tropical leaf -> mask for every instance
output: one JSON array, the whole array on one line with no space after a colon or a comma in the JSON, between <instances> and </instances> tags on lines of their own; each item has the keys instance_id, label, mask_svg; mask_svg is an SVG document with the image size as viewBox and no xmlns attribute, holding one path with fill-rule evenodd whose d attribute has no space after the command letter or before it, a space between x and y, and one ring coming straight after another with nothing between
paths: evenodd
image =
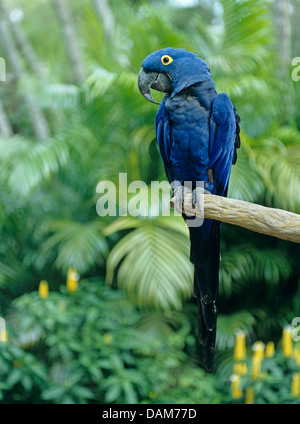
<instances>
[{"instance_id":1,"label":"tropical leaf","mask_svg":"<svg viewBox=\"0 0 300 424\"><path fill-rule=\"evenodd\" d=\"M253 154L247 140L246 136L243 133L241 136L243 145L238 152L238 159L236 165L232 167L229 188L229 197L250 202L255 202L262 197L265 189L262 179L258 172L257 172L253 158Z\"/></svg>"},{"instance_id":2,"label":"tropical leaf","mask_svg":"<svg viewBox=\"0 0 300 424\"><path fill-rule=\"evenodd\" d=\"M61 143L57 140L53 139L40 143L18 137L14 137L9 143L5 140L0 140L0 161L1 167L0 176L8 185L10 189L18 195L25 196L29 194L33 189L59 171L60 168L66 165L69 157L69 150L65 143Z\"/></svg>"},{"instance_id":3,"label":"tropical leaf","mask_svg":"<svg viewBox=\"0 0 300 424\"><path fill-rule=\"evenodd\" d=\"M294 136L288 145L286 139L287 131L285 131L284 137L284 142L277 138L265 139L260 146L255 152L255 157L258 170L262 176L264 182L268 189L270 204L273 200L274 206L296 212L300 210L300 193L299 189L300 181L300 145L294 142L298 139ZM299 137L299 133L296 133L297 137Z\"/></svg>"},{"instance_id":4,"label":"tropical leaf","mask_svg":"<svg viewBox=\"0 0 300 424\"><path fill-rule=\"evenodd\" d=\"M230 348L233 348L235 340L235 334L238 330L242 330L246 335L248 339L253 340L255 334L254 332L254 328L256 321L255 317L251 313L247 311L239 311L234 313L226 315L222 314L219 315L218 320L217 345L218 349L222 350Z\"/></svg>"},{"instance_id":5,"label":"tropical leaf","mask_svg":"<svg viewBox=\"0 0 300 424\"><path fill-rule=\"evenodd\" d=\"M48 259L56 258L54 262L57 268L65 273L70 267L74 267L80 273L84 273L97 264L102 264L107 247L106 242L102 234L103 224L98 220L87 223L83 223L64 220L57 220L50 223L47 230L54 233L42 245L40 251L43 262Z\"/></svg>"},{"instance_id":6,"label":"tropical leaf","mask_svg":"<svg viewBox=\"0 0 300 424\"><path fill-rule=\"evenodd\" d=\"M240 246L227 249L222 253L220 272L220 292L229 298L234 293L241 293L250 281L252 285L256 282L264 282L270 285L276 285L290 276L292 272L291 262L287 256L276 250L266 249L258 249L247 246Z\"/></svg>"},{"instance_id":7,"label":"tropical leaf","mask_svg":"<svg viewBox=\"0 0 300 424\"><path fill-rule=\"evenodd\" d=\"M59 109L70 110L74 109L80 105L85 93L83 88L70 84L65 84L53 83L51 84L44 84L42 88L39 92L39 97L38 97L40 105L44 108L56 110Z\"/></svg>"},{"instance_id":8,"label":"tropical leaf","mask_svg":"<svg viewBox=\"0 0 300 424\"><path fill-rule=\"evenodd\" d=\"M110 234L120 229L132 228L135 224L135 229L121 239L109 254L107 262L107 282L112 283L116 270L119 287L125 290L134 301L141 307L146 308L153 307L157 309L181 308L183 300L188 298L192 292L192 267L188 259L189 250L187 234L182 232L182 223L175 218L172 230L165 226L165 221L173 218L164 218L137 220L122 218L106 230L106 234Z\"/></svg>"}]
</instances>

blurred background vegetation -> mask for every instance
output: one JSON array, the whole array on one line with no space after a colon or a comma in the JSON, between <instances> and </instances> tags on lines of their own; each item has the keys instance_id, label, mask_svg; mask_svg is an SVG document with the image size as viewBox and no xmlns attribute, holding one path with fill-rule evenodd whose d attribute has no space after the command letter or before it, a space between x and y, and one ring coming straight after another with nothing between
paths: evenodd
<instances>
[{"instance_id":1,"label":"blurred background vegetation","mask_svg":"<svg viewBox=\"0 0 300 424\"><path fill-rule=\"evenodd\" d=\"M0 82L0 316L6 319L6 328L0 335L0 400L5 403L300 403L299 346L292 345L290 330L284 327L300 314L300 246L223 224L219 315L215 372L210 375L203 372L196 332L196 306L192 294L192 268L189 262L189 243L186 229L181 217L143 217L99 218L96 211L98 181L109 180L118 183L119 173L128 173L128 181L141 180L147 183L166 179L155 141L154 124L155 106L145 101L138 92L136 80L143 59L154 50L170 46L195 51L209 63L218 91L229 94L242 119L242 147L231 177L229 196L300 213L300 83L292 80L292 58L300 55L300 0L178 0L174 1L106 0L42 0L29 2L24 0L0 0L0 56L6 59L6 82Z\"/></svg>"}]
</instances>

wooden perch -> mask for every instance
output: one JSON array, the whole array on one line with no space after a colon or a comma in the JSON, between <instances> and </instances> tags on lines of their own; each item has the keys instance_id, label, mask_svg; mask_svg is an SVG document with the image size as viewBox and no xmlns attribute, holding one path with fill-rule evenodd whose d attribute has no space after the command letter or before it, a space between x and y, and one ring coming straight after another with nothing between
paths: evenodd
<instances>
[{"instance_id":1,"label":"wooden perch","mask_svg":"<svg viewBox=\"0 0 300 424\"><path fill-rule=\"evenodd\" d=\"M247 202L208 194L204 194L204 217L216 220L245 228L252 231L297 243L300 243L300 215L282 210L270 208ZM182 212L195 214L201 216L199 211L193 209L191 195L187 194L185 198L185 206ZM174 197L171 201L171 205L174 209Z\"/></svg>"}]
</instances>

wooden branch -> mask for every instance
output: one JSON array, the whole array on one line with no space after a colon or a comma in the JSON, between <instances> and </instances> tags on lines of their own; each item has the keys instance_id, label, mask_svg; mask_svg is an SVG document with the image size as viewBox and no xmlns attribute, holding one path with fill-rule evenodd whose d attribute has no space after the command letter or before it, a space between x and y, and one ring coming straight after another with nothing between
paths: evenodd
<instances>
[{"instance_id":1,"label":"wooden branch","mask_svg":"<svg viewBox=\"0 0 300 424\"><path fill-rule=\"evenodd\" d=\"M282 210L270 208L247 202L208 194L204 194L204 217L242 227L255 232L271 236L296 243L300 243L300 215ZM187 194L185 198L185 208L180 212L191 213L195 213L195 211L192 207L192 202L191 195ZM171 205L174 209L174 197L171 201ZM196 215L201 216L199 211L196 209Z\"/></svg>"}]
</instances>

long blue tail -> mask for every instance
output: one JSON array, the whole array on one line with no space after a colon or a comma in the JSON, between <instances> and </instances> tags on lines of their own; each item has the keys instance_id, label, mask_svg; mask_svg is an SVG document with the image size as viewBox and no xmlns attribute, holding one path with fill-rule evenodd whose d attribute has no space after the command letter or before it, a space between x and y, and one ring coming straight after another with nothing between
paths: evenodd
<instances>
[{"instance_id":1,"label":"long blue tail","mask_svg":"<svg viewBox=\"0 0 300 424\"><path fill-rule=\"evenodd\" d=\"M194 272L194 293L198 301L199 310L198 313L198 331L199 341L203 348L203 363L208 372L212 370L215 351L218 303L219 280L220 250L220 223L213 220L210 233L208 240L204 238L203 233L205 227L195 228L189 228L191 245L191 254L190 258L195 267Z\"/></svg>"}]
</instances>

